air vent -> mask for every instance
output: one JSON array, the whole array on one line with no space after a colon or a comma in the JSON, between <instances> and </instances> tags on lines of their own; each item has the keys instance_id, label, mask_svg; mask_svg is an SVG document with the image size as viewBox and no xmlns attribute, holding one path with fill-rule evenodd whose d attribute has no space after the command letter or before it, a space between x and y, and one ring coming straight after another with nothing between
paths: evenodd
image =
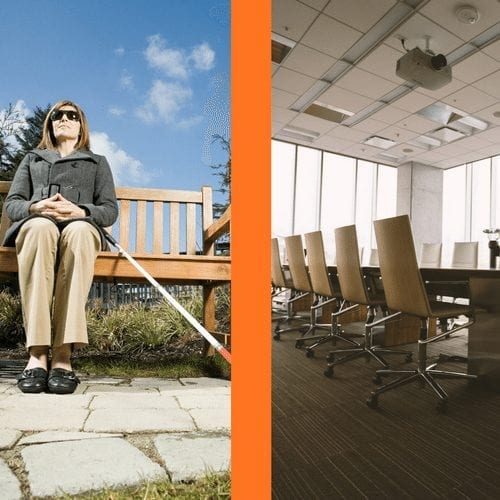
<instances>
[{"instance_id":1,"label":"air vent","mask_svg":"<svg viewBox=\"0 0 500 500\"><path fill-rule=\"evenodd\" d=\"M428 135L441 141L441 142L448 143L466 136L465 134L459 131L449 127L442 127L426 135Z\"/></svg>"},{"instance_id":2,"label":"air vent","mask_svg":"<svg viewBox=\"0 0 500 500\"><path fill-rule=\"evenodd\" d=\"M304 113L326 120L337 123L342 123L346 119L353 115L354 113L322 103L318 101L314 101L308 108L304 110Z\"/></svg>"},{"instance_id":3,"label":"air vent","mask_svg":"<svg viewBox=\"0 0 500 500\"><path fill-rule=\"evenodd\" d=\"M362 142L365 144L382 149L388 149L392 147L397 144L396 142L390 139L385 138L377 136L373 136Z\"/></svg>"},{"instance_id":4,"label":"air vent","mask_svg":"<svg viewBox=\"0 0 500 500\"><path fill-rule=\"evenodd\" d=\"M283 61L291 50L297 43L293 41L275 33L272 33L271 48L272 62L279 64Z\"/></svg>"}]
</instances>

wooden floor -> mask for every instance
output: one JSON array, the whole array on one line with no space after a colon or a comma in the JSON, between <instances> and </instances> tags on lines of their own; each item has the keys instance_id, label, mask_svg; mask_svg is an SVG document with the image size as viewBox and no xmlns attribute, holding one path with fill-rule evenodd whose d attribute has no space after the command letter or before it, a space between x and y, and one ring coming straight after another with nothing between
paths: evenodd
<instances>
[{"instance_id":1,"label":"wooden floor","mask_svg":"<svg viewBox=\"0 0 500 500\"><path fill-rule=\"evenodd\" d=\"M334 379L324 377L325 356L333 347L327 344L317 350L314 358L306 358L304 351L295 348L296 332L283 334L280 341L272 340L273 363L272 374L273 436L272 443L273 499L390 499L469 499L500 498L500 393L479 385L455 380L445 380L442 384L449 394L448 412L442 415L436 411L437 399L429 388L422 389L416 384L411 384L379 396L379 410L369 409L365 402L374 385L371 378L379 365L375 362L366 363L363 358L336 367ZM467 334L462 332L452 339L433 344L439 353L466 354ZM463 371L465 365L458 363L446 363L443 368ZM391 356L388 361L406 367L401 356Z\"/></svg>"}]
</instances>

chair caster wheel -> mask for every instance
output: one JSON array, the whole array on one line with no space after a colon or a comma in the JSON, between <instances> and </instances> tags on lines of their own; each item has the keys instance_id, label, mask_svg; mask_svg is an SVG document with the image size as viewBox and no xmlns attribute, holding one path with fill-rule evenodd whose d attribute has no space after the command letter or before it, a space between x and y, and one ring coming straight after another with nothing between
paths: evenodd
<instances>
[{"instance_id":1,"label":"chair caster wheel","mask_svg":"<svg viewBox=\"0 0 500 500\"><path fill-rule=\"evenodd\" d=\"M440 413L443 414L447 412L447 401L445 400L440 400L436 406L436 410Z\"/></svg>"},{"instance_id":2,"label":"chair caster wheel","mask_svg":"<svg viewBox=\"0 0 500 500\"><path fill-rule=\"evenodd\" d=\"M372 379L373 383L377 385L380 385L382 382L382 377L379 375L375 375Z\"/></svg>"},{"instance_id":3,"label":"chair caster wheel","mask_svg":"<svg viewBox=\"0 0 500 500\"><path fill-rule=\"evenodd\" d=\"M308 358L314 357L314 351L309 348L308 348L305 353Z\"/></svg>"},{"instance_id":4,"label":"chair caster wheel","mask_svg":"<svg viewBox=\"0 0 500 500\"><path fill-rule=\"evenodd\" d=\"M331 353L327 355L326 359L328 363L330 363L334 362L335 358L334 354Z\"/></svg>"},{"instance_id":5,"label":"chair caster wheel","mask_svg":"<svg viewBox=\"0 0 500 500\"><path fill-rule=\"evenodd\" d=\"M378 407L378 397L373 395L371 395L367 400L366 402L367 406L373 409L379 408Z\"/></svg>"},{"instance_id":6,"label":"chair caster wheel","mask_svg":"<svg viewBox=\"0 0 500 500\"><path fill-rule=\"evenodd\" d=\"M304 344L302 340L297 340L295 344L295 348L300 349L303 345Z\"/></svg>"},{"instance_id":7,"label":"chair caster wheel","mask_svg":"<svg viewBox=\"0 0 500 500\"><path fill-rule=\"evenodd\" d=\"M280 334L276 333L273 337L273 339L279 341L280 339Z\"/></svg>"},{"instance_id":8,"label":"chair caster wheel","mask_svg":"<svg viewBox=\"0 0 500 500\"><path fill-rule=\"evenodd\" d=\"M405 356L405 361L406 363L410 363L412 360L412 353L410 353Z\"/></svg>"},{"instance_id":9,"label":"chair caster wheel","mask_svg":"<svg viewBox=\"0 0 500 500\"><path fill-rule=\"evenodd\" d=\"M334 374L334 372L333 367L327 367L324 372L324 375L329 378L332 378Z\"/></svg>"}]
</instances>

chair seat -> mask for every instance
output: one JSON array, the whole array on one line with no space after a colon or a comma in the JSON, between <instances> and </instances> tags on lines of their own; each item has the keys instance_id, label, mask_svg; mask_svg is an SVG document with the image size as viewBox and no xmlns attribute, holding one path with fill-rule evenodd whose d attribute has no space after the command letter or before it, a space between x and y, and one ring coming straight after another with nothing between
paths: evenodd
<instances>
[{"instance_id":1,"label":"chair seat","mask_svg":"<svg viewBox=\"0 0 500 500\"><path fill-rule=\"evenodd\" d=\"M437 318L441 318L456 317L462 315L471 315L471 307L467 305L463 305L454 303L438 301L430 301L431 313L430 317Z\"/></svg>"}]
</instances>

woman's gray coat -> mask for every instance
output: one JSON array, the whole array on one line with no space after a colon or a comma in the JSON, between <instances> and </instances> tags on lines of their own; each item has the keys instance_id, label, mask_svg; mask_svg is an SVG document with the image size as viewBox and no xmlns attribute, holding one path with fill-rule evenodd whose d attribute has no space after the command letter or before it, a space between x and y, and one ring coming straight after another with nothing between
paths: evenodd
<instances>
[{"instance_id":1,"label":"woman's gray coat","mask_svg":"<svg viewBox=\"0 0 500 500\"><path fill-rule=\"evenodd\" d=\"M22 224L27 220L38 215L30 215L29 208L32 204L52 196L58 192L65 198L85 210L87 214L87 220L100 230L103 250L107 247L102 228L113 225L118 216L118 208L114 184L109 164L104 156L97 155L89 150L77 150L62 159L57 151L44 149L34 149L27 154L19 165L3 207L9 218L13 223L6 233L3 246L14 246L16 236Z\"/></svg>"}]
</instances>

